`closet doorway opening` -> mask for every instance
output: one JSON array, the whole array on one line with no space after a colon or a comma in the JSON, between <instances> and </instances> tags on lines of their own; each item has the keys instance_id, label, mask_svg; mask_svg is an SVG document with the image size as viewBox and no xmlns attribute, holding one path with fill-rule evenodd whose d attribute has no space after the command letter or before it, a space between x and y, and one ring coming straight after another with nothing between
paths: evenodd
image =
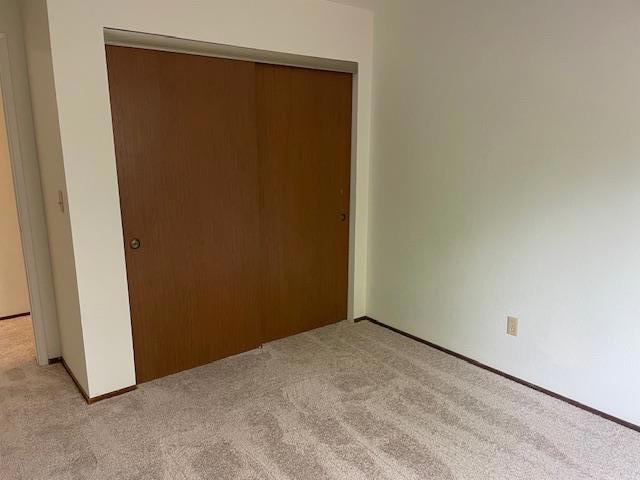
<instances>
[{"instance_id":1,"label":"closet doorway opening","mask_svg":"<svg viewBox=\"0 0 640 480\"><path fill-rule=\"evenodd\" d=\"M263 343L353 317L353 175L357 64L219 45L135 33L105 30L106 52L132 324L137 383L141 383L252 349Z\"/></svg>"}]
</instances>

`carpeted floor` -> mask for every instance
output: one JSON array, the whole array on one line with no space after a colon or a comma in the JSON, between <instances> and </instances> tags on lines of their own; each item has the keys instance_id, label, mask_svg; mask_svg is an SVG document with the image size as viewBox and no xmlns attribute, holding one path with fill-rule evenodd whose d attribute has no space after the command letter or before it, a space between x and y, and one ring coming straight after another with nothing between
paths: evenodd
<instances>
[{"instance_id":1,"label":"carpeted floor","mask_svg":"<svg viewBox=\"0 0 640 480\"><path fill-rule=\"evenodd\" d=\"M7 384L5 376L1 374L11 376L11 371L19 372L21 367L25 367L35 363L35 350L31 316L0 321L0 388L4 388Z\"/></svg>"},{"instance_id":2,"label":"carpeted floor","mask_svg":"<svg viewBox=\"0 0 640 480\"><path fill-rule=\"evenodd\" d=\"M35 366L29 318L0 322L0 479L13 479L306 479L582 479L611 480L640 479L640 434L513 383L369 323L343 323L268 344L264 348L143 385L129 394L87 406L60 364L42 368Z\"/></svg>"}]
</instances>

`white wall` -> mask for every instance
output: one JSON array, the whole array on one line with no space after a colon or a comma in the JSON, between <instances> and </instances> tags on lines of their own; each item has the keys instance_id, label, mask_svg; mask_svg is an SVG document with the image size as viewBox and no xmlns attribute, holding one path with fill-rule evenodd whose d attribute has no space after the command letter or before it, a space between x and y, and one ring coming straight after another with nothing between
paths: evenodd
<instances>
[{"instance_id":1,"label":"white wall","mask_svg":"<svg viewBox=\"0 0 640 480\"><path fill-rule=\"evenodd\" d=\"M49 250L47 228L40 184L40 173L35 142L27 68L25 58L22 27L18 0L0 0L0 32L5 34L8 48L8 63L0 66L6 87L10 81L12 89L5 88L4 95L11 97L11 101L5 104L8 113L11 106L11 115L16 121L12 128L7 124L7 131L15 129L17 142L12 146L14 159L14 178L18 179L15 186L21 214L20 220L25 235L23 239L25 251L32 252L25 257L28 277L32 287L30 308L36 327L36 341L38 349L38 360L43 364L50 358L59 357L61 352Z\"/></svg>"},{"instance_id":2,"label":"white wall","mask_svg":"<svg viewBox=\"0 0 640 480\"><path fill-rule=\"evenodd\" d=\"M397 0L381 3L375 21L374 130L370 216L368 315L531 382L631 422L640 424L640 174L640 3L632 0L540 0L536 1L468 0ZM507 314L521 317L520 337L505 335Z\"/></svg>"},{"instance_id":3,"label":"white wall","mask_svg":"<svg viewBox=\"0 0 640 480\"><path fill-rule=\"evenodd\" d=\"M103 39L103 27L117 28L261 49L360 62L358 98L358 162L354 174L356 178L355 274L354 315L363 315L365 310L367 208L370 111L370 82L372 55L372 15L367 11L322 0L269 0L151 1L48 0L47 4L61 143L64 163L83 338L87 369L89 394L94 397L135 383L128 296Z\"/></svg>"},{"instance_id":4,"label":"white wall","mask_svg":"<svg viewBox=\"0 0 640 480\"><path fill-rule=\"evenodd\" d=\"M29 312L29 302L26 275L23 257L12 176L12 170L9 155L8 139L6 133L4 113L4 107L0 96L0 232L1 237L0 246L0 317Z\"/></svg>"},{"instance_id":5,"label":"white wall","mask_svg":"<svg viewBox=\"0 0 640 480\"><path fill-rule=\"evenodd\" d=\"M44 195L52 265L60 333L61 355L81 386L88 391L84 346L80 316L69 216L69 205L63 213L58 206L58 191L66 192L56 104L55 89L52 72L51 55L47 23L46 2L38 0L23 0L22 5L25 44L27 56L40 167L42 174L42 188Z\"/></svg>"}]
</instances>

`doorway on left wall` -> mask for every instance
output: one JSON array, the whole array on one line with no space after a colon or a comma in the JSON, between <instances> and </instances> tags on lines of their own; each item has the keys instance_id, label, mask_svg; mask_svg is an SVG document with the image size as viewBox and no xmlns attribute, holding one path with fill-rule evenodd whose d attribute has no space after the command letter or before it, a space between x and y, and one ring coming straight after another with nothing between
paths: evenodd
<instances>
[{"instance_id":1,"label":"doorway on left wall","mask_svg":"<svg viewBox=\"0 0 640 480\"><path fill-rule=\"evenodd\" d=\"M30 313L29 292L24 259L13 178L4 107L0 95L0 370L11 369L27 362L36 362L34 334Z\"/></svg>"}]
</instances>

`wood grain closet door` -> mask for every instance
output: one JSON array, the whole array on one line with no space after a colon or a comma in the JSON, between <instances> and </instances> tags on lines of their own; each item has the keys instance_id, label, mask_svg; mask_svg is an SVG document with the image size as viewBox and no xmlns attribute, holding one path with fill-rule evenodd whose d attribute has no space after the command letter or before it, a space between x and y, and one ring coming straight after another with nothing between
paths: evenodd
<instances>
[{"instance_id":1,"label":"wood grain closet door","mask_svg":"<svg viewBox=\"0 0 640 480\"><path fill-rule=\"evenodd\" d=\"M256 140L255 64L247 62L124 47L107 46L107 59L132 320L137 380L143 382L203 364L259 346L261 342L260 270L261 246L259 231L259 181Z\"/></svg>"},{"instance_id":2,"label":"wood grain closet door","mask_svg":"<svg viewBox=\"0 0 640 480\"><path fill-rule=\"evenodd\" d=\"M351 155L352 75L348 74L272 65L257 64L257 116L261 195L261 221L264 246L264 340L269 341L347 319L348 252L349 248L349 200Z\"/></svg>"}]
</instances>

